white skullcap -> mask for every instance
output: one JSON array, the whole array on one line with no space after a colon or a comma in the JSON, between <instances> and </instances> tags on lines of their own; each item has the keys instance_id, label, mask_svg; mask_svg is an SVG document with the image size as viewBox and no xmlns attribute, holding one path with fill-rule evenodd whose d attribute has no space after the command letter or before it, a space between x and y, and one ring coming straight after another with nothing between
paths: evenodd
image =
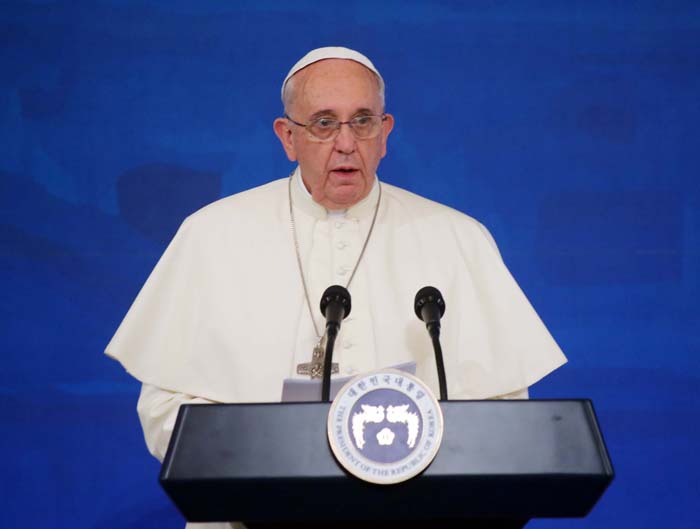
<instances>
[{"instance_id":1,"label":"white skullcap","mask_svg":"<svg viewBox=\"0 0 700 529\"><path fill-rule=\"evenodd\" d=\"M327 59L343 59L352 60L364 66L375 74L379 79L382 86L384 83L383 79L371 61L364 55L356 51L343 47L323 47L312 50L299 60L291 69L285 78L282 85L281 93L284 97L284 89L289 79L300 70L316 62Z\"/></svg>"}]
</instances>

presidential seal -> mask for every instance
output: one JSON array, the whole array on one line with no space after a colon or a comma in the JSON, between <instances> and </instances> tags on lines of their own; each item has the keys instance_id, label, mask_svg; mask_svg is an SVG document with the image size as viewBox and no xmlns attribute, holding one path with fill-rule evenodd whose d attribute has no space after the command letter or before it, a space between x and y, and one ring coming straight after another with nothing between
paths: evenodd
<instances>
[{"instance_id":1,"label":"presidential seal","mask_svg":"<svg viewBox=\"0 0 700 529\"><path fill-rule=\"evenodd\" d=\"M384 369L358 376L348 382L337 394L330 409L327 426L329 442L334 455L342 467L362 480L378 484L393 484L408 480L421 472L431 463L439 448L443 432L443 417L438 402L428 387L415 376L393 369Z\"/></svg>"}]
</instances>

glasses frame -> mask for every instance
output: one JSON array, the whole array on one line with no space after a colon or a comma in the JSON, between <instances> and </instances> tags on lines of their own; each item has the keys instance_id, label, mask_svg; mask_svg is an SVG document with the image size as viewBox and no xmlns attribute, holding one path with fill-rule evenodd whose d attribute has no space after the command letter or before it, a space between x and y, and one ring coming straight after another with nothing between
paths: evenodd
<instances>
[{"instance_id":1,"label":"glasses frame","mask_svg":"<svg viewBox=\"0 0 700 529\"><path fill-rule=\"evenodd\" d=\"M286 112L283 117L295 125L296 125L305 129L308 136L313 140L319 142L329 142L335 140L339 133L342 126L347 124L356 140L367 140L375 138L379 135L381 127L377 128L377 133L371 136L365 137L358 137L352 125L353 121L359 118L376 117L381 118L381 124L387 120L386 112L380 115L370 114L365 114L355 117L348 121L341 121L336 119L320 117L305 124L292 119ZM324 139L314 135L310 130L309 126L322 119L327 119L336 122L337 126L332 135Z\"/></svg>"}]
</instances>

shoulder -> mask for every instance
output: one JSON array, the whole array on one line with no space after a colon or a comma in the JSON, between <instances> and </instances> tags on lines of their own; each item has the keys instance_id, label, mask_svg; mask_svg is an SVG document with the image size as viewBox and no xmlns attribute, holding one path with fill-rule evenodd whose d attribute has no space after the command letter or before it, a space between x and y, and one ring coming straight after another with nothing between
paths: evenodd
<instances>
[{"instance_id":1,"label":"shoulder","mask_svg":"<svg viewBox=\"0 0 700 529\"><path fill-rule=\"evenodd\" d=\"M175 237L179 241L186 241L201 251L223 245L249 246L257 242L267 242L276 243L277 232L283 223L287 195L286 193L287 179L280 179L218 200L189 215L182 223Z\"/></svg>"},{"instance_id":2,"label":"shoulder","mask_svg":"<svg viewBox=\"0 0 700 529\"><path fill-rule=\"evenodd\" d=\"M462 225L471 229L482 231L486 229L478 220L460 211L435 201L426 198L394 185L382 183L382 187L387 205L394 212L412 219L416 222L438 222Z\"/></svg>"},{"instance_id":3,"label":"shoulder","mask_svg":"<svg viewBox=\"0 0 700 529\"><path fill-rule=\"evenodd\" d=\"M183 224L212 228L218 226L234 223L239 220L250 222L262 221L266 217L273 217L275 212L279 209L280 205L286 203L287 178L283 178L225 197L207 205L187 217Z\"/></svg>"},{"instance_id":4,"label":"shoulder","mask_svg":"<svg viewBox=\"0 0 700 529\"><path fill-rule=\"evenodd\" d=\"M399 187L382 182L382 188L390 214L413 226L419 226L434 230L448 230L456 234L459 238L470 237L485 238L492 247L498 252L497 246L494 239L488 229L476 219L460 211L448 206L421 196Z\"/></svg>"}]
</instances>

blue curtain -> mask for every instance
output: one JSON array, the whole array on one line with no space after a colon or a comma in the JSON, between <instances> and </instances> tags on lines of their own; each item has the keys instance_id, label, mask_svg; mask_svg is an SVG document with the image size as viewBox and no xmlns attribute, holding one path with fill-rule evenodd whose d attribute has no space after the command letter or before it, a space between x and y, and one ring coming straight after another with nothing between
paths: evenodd
<instances>
[{"instance_id":1,"label":"blue curtain","mask_svg":"<svg viewBox=\"0 0 700 529\"><path fill-rule=\"evenodd\" d=\"M387 108L398 120L379 173L382 179L467 212L490 227L511 270L570 359L571 363L532 389L533 398L589 397L594 401L618 477L592 514L584 520L536 521L532 528L697 527L698 459L700 412L699 210L700 10L697 2L493 2L353 1L345 2L89 1L34 1L0 3L0 252L3 367L0 371L0 474L5 485L0 496L0 527L180 527L184 522L157 485L158 463L147 454L134 409L139 385L101 353L182 218L212 200L287 175L291 167L272 132L271 121L281 113L278 88L289 67L311 47L345 44L369 55L387 80Z\"/></svg>"}]
</instances>

